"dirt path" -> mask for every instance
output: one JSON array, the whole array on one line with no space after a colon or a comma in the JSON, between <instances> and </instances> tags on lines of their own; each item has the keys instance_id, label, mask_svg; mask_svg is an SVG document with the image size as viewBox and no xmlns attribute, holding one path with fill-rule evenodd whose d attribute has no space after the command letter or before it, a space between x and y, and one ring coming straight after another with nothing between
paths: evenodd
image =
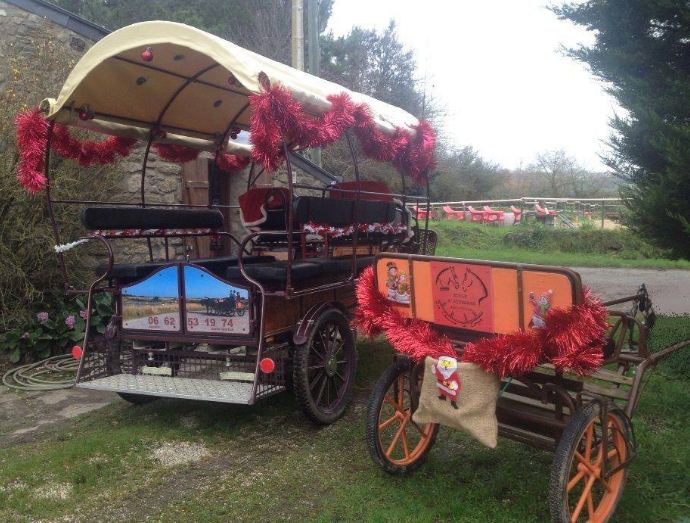
<instances>
[{"instance_id":1,"label":"dirt path","mask_svg":"<svg viewBox=\"0 0 690 523\"><path fill-rule=\"evenodd\" d=\"M647 287L658 314L690 314L690 271L680 270L666 270L619 268L573 268L581 275L583 283L589 286L606 300L622 297L634 294L641 283L645 283Z\"/></svg>"},{"instance_id":2,"label":"dirt path","mask_svg":"<svg viewBox=\"0 0 690 523\"><path fill-rule=\"evenodd\" d=\"M54 391L42 392L38 391L17 393L0 384L0 448L4 446L35 439L52 427L61 423L67 422L72 418L103 407L119 399L116 394L107 392L88 391L83 389L63 389Z\"/></svg>"}]
</instances>

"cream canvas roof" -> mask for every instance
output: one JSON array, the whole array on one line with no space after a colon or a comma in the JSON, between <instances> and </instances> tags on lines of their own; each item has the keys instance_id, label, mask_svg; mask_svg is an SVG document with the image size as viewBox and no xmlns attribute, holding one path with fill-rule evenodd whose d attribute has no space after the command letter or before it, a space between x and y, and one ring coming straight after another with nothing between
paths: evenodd
<instances>
[{"instance_id":1,"label":"cream canvas roof","mask_svg":"<svg viewBox=\"0 0 690 523\"><path fill-rule=\"evenodd\" d=\"M48 117L60 122L119 135L145 139L154 123L160 119L160 127L168 133L165 141L213 150L214 136L222 135L233 120L241 127L248 129L251 113L246 96L260 92L259 73L266 73L271 83L279 83L288 89L310 114L319 115L331 108L326 96L347 92L355 102L367 104L379 129L387 133L398 127L414 132L411 126L418 124L418 119L401 109L254 53L213 35L184 24L160 21L133 24L114 32L99 41L81 58L68 77L57 99L46 99L42 105L48 112ZM249 154L249 146L229 140L226 149L237 154ZM83 122L78 117L78 109L85 105L95 113L95 119ZM153 51L153 60L145 63L140 54L148 45ZM229 81L231 75L238 81L233 86Z\"/></svg>"}]
</instances>

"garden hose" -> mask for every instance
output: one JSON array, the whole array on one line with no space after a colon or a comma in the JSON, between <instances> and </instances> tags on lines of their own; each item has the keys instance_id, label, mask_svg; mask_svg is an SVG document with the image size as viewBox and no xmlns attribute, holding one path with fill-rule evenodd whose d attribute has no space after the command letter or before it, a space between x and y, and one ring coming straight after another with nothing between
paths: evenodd
<instances>
[{"instance_id":1,"label":"garden hose","mask_svg":"<svg viewBox=\"0 0 690 523\"><path fill-rule=\"evenodd\" d=\"M22 391L44 391L71 388L75 382L75 376L79 362L69 354L50 357L44 360L11 369L2 376L2 383L9 388Z\"/></svg>"}]
</instances>

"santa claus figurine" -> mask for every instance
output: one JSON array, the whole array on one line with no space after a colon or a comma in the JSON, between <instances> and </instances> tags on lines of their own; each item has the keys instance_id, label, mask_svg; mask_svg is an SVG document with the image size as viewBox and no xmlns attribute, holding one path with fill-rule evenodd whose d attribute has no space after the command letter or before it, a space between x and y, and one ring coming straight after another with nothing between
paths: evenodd
<instances>
[{"instance_id":1,"label":"santa claus figurine","mask_svg":"<svg viewBox=\"0 0 690 523\"><path fill-rule=\"evenodd\" d=\"M458 409L457 400L461 386L461 382L458 372L457 360L453 357L441 356L434 366L434 372L437 382L436 384L439 390L439 399L443 401L449 398L453 408Z\"/></svg>"}]
</instances>

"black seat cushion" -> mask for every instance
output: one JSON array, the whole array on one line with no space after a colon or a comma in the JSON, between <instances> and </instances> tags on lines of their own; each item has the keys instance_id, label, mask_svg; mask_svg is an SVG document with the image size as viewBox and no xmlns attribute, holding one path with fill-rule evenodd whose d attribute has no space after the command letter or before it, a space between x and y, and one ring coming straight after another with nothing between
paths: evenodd
<instances>
[{"instance_id":1,"label":"black seat cushion","mask_svg":"<svg viewBox=\"0 0 690 523\"><path fill-rule=\"evenodd\" d=\"M90 230L156 229L181 229L204 228L218 229L222 227L224 223L223 214L217 209L175 209L124 207L104 206L106 207L89 207L82 209L80 217L83 225Z\"/></svg>"},{"instance_id":2,"label":"black seat cushion","mask_svg":"<svg viewBox=\"0 0 690 523\"><path fill-rule=\"evenodd\" d=\"M330 276L341 275L346 276L352 268L350 256L345 258L311 258L304 260L295 260L292 265L291 276L292 281L301 281L324 275ZM275 261L270 263L255 263L245 267L247 274L251 277L261 282L287 282L287 261ZM225 275L227 279L243 279L238 266L228 266ZM374 260L373 256L357 257L357 267L358 271L371 264Z\"/></svg>"},{"instance_id":3,"label":"black seat cushion","mask_svg":"<svg viewBox=\"0 0 690 523\"><path fill-rule=\"evenodd\" d=\"M133 264L114 264L111 274L113 278L123 281L135 281L144 278L152 273L159 268L175 262L175 260L169 261L162 261ZM223 256L219 257L190 260L190 263L198 265L205 268L214 274L223 277L228 266L237 266L237 256ZM270 256L244 256L242 261L246 264L251 264L259 262L270 262L275 259ZM107 264L100 264L96 269L96 274L101 274L107 270Z\"/></svg>"},{"instance_id":4,"label":"black seat cushion","mask_svg":"<svg viewBox=\"0 0 690 523\"><path fill-rule=\"evenodd\" d=\"M349 225L354 222L355 206L357 210L357 223L389 223L394 221L396 216L396 207L394 202L362 200L358 202L354 200L316 197L310 196L300 196L295 199L294 210L294 223L302 223L313 222L319 224L326 224L337 227Z\"/></svg>"},{"instance_id":5,"label":"black seat cushion","mask_svg":"<svg viewBox=\"0 0 690 523\"><path fill-rule=\"evenodd\" d=\"M270 263L257 263L245 266L245 270L249 276L261 282L287 282L287 261L275 261ZM314 277L320 275L319 266L312 263L301 261L294 261L292 265L291 276L292 280L299 281ZM244 279L238 266L231 266L226 269L226 278L231 280Z\"/></svg>"},{"instance_id":6,"label":"black seat cushion","mask_svg":"<svg viewBox=\"0 0 690 523\"><path fill-rule=\"evenodd\" d=\"M326 274L330 275L337 274L341 274L346 275L352 270L352 260L350 256L340 258L309 258L308 261L319 265L322 274ZM358 256L356 262L357 270L358 272L373 263L374 256Z\"/></svg>"}]
</instances>

